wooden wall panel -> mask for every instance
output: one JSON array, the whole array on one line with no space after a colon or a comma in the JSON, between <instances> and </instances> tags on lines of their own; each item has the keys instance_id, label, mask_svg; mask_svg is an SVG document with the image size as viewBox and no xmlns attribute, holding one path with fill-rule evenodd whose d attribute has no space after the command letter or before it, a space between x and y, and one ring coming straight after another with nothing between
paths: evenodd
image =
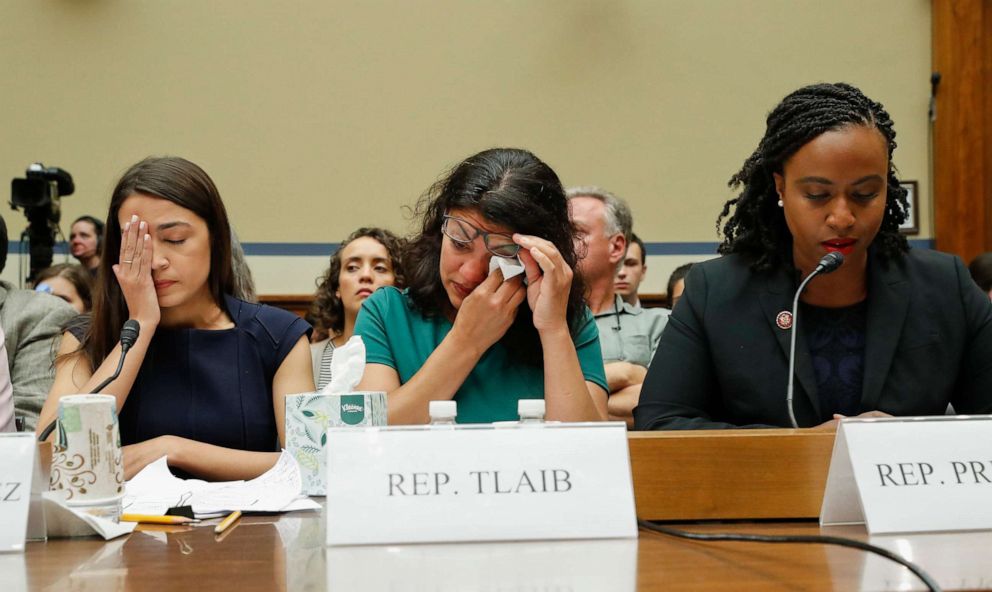
<instances>
[{"instance_id":1,"label":"wooden wall panel","mask_svg":"<svg viewBox=\"0 0 992 592\"><path fill-rule=\"evenodd\" d=\"M967 262L980 252L992 250L992 0L932 0L933 47L933 70L940 73L941 79L937 93L937 110L934 125L934 232L937 249L960 255Z\"/></svg>"}]
</instances>

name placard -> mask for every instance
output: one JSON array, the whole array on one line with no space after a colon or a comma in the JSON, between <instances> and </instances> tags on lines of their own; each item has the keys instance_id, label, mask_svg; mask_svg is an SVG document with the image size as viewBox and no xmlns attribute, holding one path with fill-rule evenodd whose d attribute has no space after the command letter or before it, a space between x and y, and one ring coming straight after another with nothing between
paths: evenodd
<instances>
[{"instance_id":1,"label":"name placard","mask_svg":"<svg viewBox=\"0 0 992 592\"><path fill-rule=\"evenodd\" d=\"M328 545L390 544L432 542L628 538L637 536L634 500L625 425L620 422L601 423L548 424L538 427L495 427L485 424L448 427L329 428L328 433L328 474L326 509Z\"/></svg>"},{"instance_id":2,"label":"name placard","mask_svg":"<svg viewBox=\"0 0 992 592\"><path fill-rule=\"evenodd\" d=\"M32 482L32 474L35 464L35 450L37 446L33 433L2 433L0 437L0 552L22 552L24 549Z\"/></svg>"},{"instance_id":3,"label":"name placard","mask_svg":"<svg viewBox=\"0 0 992 592\"><path fill-rule=\"evenodd\" d=\"M992 422L992 416L940 417L861 419L842 419L837 431L820 518L821 525L864 523L871 534L992 529Z\"/></svg>"}]
</instances>

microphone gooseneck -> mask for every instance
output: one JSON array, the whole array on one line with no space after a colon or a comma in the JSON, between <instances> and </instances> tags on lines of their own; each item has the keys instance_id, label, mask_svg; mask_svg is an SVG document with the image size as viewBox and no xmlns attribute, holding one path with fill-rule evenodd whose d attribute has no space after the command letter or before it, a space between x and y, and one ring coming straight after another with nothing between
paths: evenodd
<instances>
[{"instance_id":1,"label":"microphone gooseneck","mask_svg":"<svg viewBox=\"0 0 992 592\"><path fill-rule=\"evenodd\" d=\"M789 417L793 428L799 427L794 414L793 401L795 373L795 354L798 319L798 303L801 294L809 282L818 275L831 273L840 267L844 261L843 253L832 251L821 258L817 266L800 284L794 295L792 310L792 320L790 342L787 396L787 404Z\"/></svg>"},{"instance_id":2,"label":"microphone gooseneck","mask_svg":"<svg viewBox=\"0 0 992 592\"><path fill-rule=\"evenodd\" d=\"M120 340L121 346L121 355L114 373L95 388L91 390L90 394L99 394L105 387L118 378L122 370L125 359L127 353L136 342L140 333L140 323L133 319L129 319L124 324L121 330ZM57 420L52 420L39 435L38 440L42 441L46 440L55 428L57 424Z\"/></svg>"}]
</instances>

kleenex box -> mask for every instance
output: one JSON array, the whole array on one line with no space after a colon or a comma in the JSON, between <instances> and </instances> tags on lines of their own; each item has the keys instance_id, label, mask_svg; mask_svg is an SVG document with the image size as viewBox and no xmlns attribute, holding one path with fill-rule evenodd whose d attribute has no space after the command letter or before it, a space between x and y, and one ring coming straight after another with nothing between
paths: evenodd
<instances>
[{"instance_id":1,"label":"kleenex box","mask_svg":"<svg viewBox=\"0 0 992 592\"><path fill-rule=\"evenodd\" d=\"M326 456L324 451L328 427L353 426L385 426L387 422L386 397L384 392L367 391L336 394L305 393L286 396L286 448L298 461L303 482L303 492L307 495L326 495Z\"/></svg>"}]
</instances>

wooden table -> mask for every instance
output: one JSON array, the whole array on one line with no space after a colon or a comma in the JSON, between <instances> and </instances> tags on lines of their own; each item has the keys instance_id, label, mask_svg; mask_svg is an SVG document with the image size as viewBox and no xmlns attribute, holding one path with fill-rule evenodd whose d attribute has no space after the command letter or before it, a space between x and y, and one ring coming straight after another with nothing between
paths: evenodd
<instances>
[{"instance_id":1,"label":"wooden table","mask_svg":"<svg viewBox=\"0 0 992 592\"><path fill-rule=\"evenodd\" d=\"M258 590L533 590L537 591L730 590L922 590L922 585L906 568L857 550L821 545L693 542L644 531L634 540L392 546L325 548L322 513L304 512L272 517L246 517L219 541L213 534L213 521L193 527L140 527L140 531L109 543L95 538L30 543L24 555L0 555L0 592L24 589L61 591L160 590L247 592ZM869 537L862 526L820 528L816 522L833 443L833 435L799 430L731 430L712 432L631 433L629 439L637 513L644 518L682 521L676 526L698 532L790 534L826 534L867 540L920 564L947 589L992 589L992 532ZM712 518L736 520L717 523Z\"/></svg>"},{"instance_id":2,"label":"wooden table","mask_svg":"<svg viewBox=\"0 0 992 592\"><path fill-rule=\"evenodd\" d=\"M892 590L922 589L906 569L856 550L818 545L691 542L643 531L637 540L324 548L322 515L313 512L271 517L247 517L221 541L216 540L210 522L196 527L144 527L127 537L107 542L94 538L30 543L24 555L0 556L0 589L8 592L20 589L65 591L163 590L244 592L282 590L588 590L592 591L675 590ZM948 589L992 589L992 533L976 533L871 537L872 542L913 557ZM793 523L742 523L680 525L696 532L755 532L779 534L831 534L869 540L862 527L819 528L814 522Z\"/></svg>"}]
</instances>

